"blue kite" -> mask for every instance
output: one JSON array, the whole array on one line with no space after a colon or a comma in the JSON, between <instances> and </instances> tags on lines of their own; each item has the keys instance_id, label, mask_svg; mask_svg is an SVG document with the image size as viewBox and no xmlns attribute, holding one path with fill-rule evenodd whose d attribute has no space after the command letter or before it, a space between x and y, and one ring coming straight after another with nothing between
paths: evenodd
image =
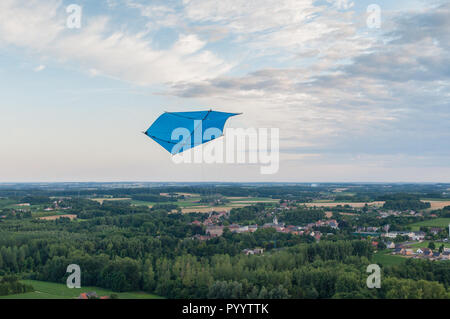
<instances>
[{"instance_id":1,"label":"blue kite","mask_svg":"<svg viewBox=\"0 0 450 319\"><path fill-rule=\"evenodd\" d=\"M176 112L166 112L161 115L157 119L144 134L152 139L173 155L180 153L197 146L213 140L219 137L223 136L223 129L226 122L230 117L242 114L243 113L229 113L210 110L208 111Z\"/></svg>"}]
</instances>

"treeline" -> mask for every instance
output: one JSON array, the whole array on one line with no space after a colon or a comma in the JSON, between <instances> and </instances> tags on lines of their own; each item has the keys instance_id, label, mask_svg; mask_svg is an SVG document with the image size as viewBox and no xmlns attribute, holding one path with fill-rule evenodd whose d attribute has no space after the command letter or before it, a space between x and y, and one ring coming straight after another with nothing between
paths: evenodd
<instances>
[{"instance_id":1,"label":"treeline","mask_svg":"<svg viewBox=\"0 0 450 319\"><path fill-rule=\"evenodd\" d=\"M265 213L266 205L262 204L255 205L241 208L234 208L230 211L229 222L234 223L238 223L246 225L251 224L256 224L261 225L268 222L272 222L273 216ZM281 212L277 214L279 221L289 225L296 225L300 226L305 224L312 223L325 218L325 214L323 210L307 208L301 208L303 207Z\"/></svg>"},{"instance_id":2,"label":"treeline","mask_svg":"<svg viewBox=\"0 0 450 319\"><path fill-rule=\"evenodd\" d=\"M26 196L22 198L20 198L19 202L22 203L28 203L32 205L49 205L53 203L53 201L47 196Z\"/></svg>"},{"instance_id":3,"label":"treeline","mask_svg":"<svg viewBox=\"0 0 450 319\"><path fill-rule=\"evenodd\" d=\"M351 195L335 195L337 196L333 199L336 201L355 202L369 202L373 201L373 197L372 197L368 195L361 194L357 194L353 196Z\"/></svg>"},{"instance_id":4,"label":"treeline","mask_svg":"<svg viewBox=\"0 0 450 319\"><path fill-rule=\"evenodd\" d=\"M131 198L134 200L150 202L175 202L177 201L177 197L173 196L162 196L158 194L136 194L131 196Z\"/></svg>"},{"instance_id":5,"label":"treeline","mask_svg":"<svg viewBox=\"0 0 450 319\"><path fill-rule=\"evenodd\" d=\"M256 205L240 208L235 208L231 209L230 214L228 221L231 223L250 224L261 224L269 220L264 214L265 205L261 204L262 205Z\"/></svg>"},{"instance_id":6,"label":"treeline","mask_svg":"<svg viewBox=\"0 0 450 319\"><path fill-rule=\"evenodd\" d=\"M285 211L280 214L279 220L289 225L304 225L309 223L313 223L317 221L325 218L325 214L323 210L303 208L297 208L297 209Z\"/></svg>"},{"instance_id":7,"label":"treeline","mask_svg":"<svg viewBox=\"0 0 450 319\"><path fill-rule=\"evenodd\" d=\"M371 253L370 244L360 241L352 242L324 243L295 247L263 256L247 256L240 254L233 256L226 254L215 254L209 257L201 257L190 254L180 254L172 258L162 257L156 258L149 254L136 259L125 257L111 257L105 254L92 255L72 253L67 256L53 256L36 275L38 280L64 282L67 276L66 271L67 265L73 263L80 265L82 272L82 284L99 286L117 291L143 290L171 298L331 298L337 294L350 291L364 295L365 290L363 266L368 264ZM354 271L351 277L345 274L350 270ZM340 279L343 275L346 279L345 283Z\"/></svg>"},{"instance_id":8,"label":"treeline","mask_svg":"<svg viewBox=\"0 0 450 319\"><path fill-rule=\"evenodd\" d=\"M33 287L29 285L23 284L19 282L17 277L9 275L9 276L0 277L0 296L4 296L14 294L20 294L34 291Z\"/></svg>"},{"instance_id":9,"label":"treeline","mask_svg":"<svg viewBox=\"0 0 450 319\"><path fill-rule=\"evenodd\" d=\"M385 271L386 275L393 276L406 279L417 280L424 280L435 281L443 284L445 288L450 289L450 263L446 262L436 262L417 260L412 259L408 259L400 265L395 265L388 267Z\"/></svg>"},{"instance_id":10,"label":"treeline","mask_svg":"<svg viewBox=\"0 0 450 319\"><path fill-rule=\"evenodd\" d=\"M450 218L450 206L445 206L441 211L439 214L440 214L440 217L446 218Z\"/></svg>"},{"instance_id":11,"label":"treeline","mask_svg":"<svg viewBox=\"0 0 450 319\"><path fill-rule=\"evenodd\" d=\"M428 202L423 202L417 199L399 199L395 200L388 200L384 203L383 207L384 209L395 210L399 210L403 211L408 210L416 210L414 211L420 210L427 209L431 207L431 204Z\"/></svg>"},{"instance_id":12,"label":"treeline","mask_svg":"<svg viewBox=\"0 0 450 319\"><path fill-rule=\"evenodd\" d=\"M437 263L431 263L412 275L408 275L417 268L414 264L405 271L394 268L384 269L382 288L370 290L366 287L366 266L371 263L372 249L370 242L363 240L346 240L338 234L315 244L313 237L279 233L272 229L259 229L254 233L233 234L225 229L223 236L206 241L194 240L195 235L204 234L205 228L191 223L206 216L199 214L170 213L172 203L160 203L150 208L143 206L131 206L129 201L106 201L102 204L80 198L70 200L67 204L82 220L72 221L63 218L52 221L30 219L16 220L4 220L0 225L0 276L19 274L34 279L64 283L68 275L66 271L68 264L77 264L81 266L82 286L97 286L119 291L142 290L171 298L380 298L397 297L442 298L448 296L448 270ZM325 217L320 210L300 208L296 210L280 212L279 221L295 224L309 223ZM235 209L231 215L243 222L249 222L253 219L271 219L271 215L264 212L264 205L256 205L251 208ZM242 253L242 249L260 247L265 248L263 256L247 256ZM347 229L343 220L339 227Z\"/></svg>"}]
</instances>

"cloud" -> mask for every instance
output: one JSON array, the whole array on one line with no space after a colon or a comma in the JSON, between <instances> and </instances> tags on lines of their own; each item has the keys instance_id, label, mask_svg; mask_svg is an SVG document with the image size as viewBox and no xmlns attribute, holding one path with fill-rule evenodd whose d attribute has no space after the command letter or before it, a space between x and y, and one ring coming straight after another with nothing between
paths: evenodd
<instances>
[{"instance_id":1,"label":"cloud","mask_svg":"<svg viewBox=\"0 0 450 319\"><path fill-rule=\"evenodd\" d=\"M34 68L35 73L36 72L39 72L44 70L46 67L45 65L40 65Z\"/></svg>"},{"instance_id":2,"label":"cloud","mask_svg":"<svg viewBox=\"0 0 450 319\"><path fill-rule=\"evenodd\" d=\"M86 21L81 29L69 29L65 28L66 15L61 1L50 0L44 4L40 1L17 1L5 0L0 3L0 38L3 43L26 49L35 54L51 56L62 62L76 63L86 70L96 69L102 75L142 85L148 85L184 81L204 80L215 77L226 72L231 68L231 64L227 63L210 51L204 49L205 43L194 34L180 34L178 40L169 48L165 50L155 49L150 41L144 38L142 34L113 29L113 24L108 17L83 17Z\"/></svg>"},{"instance_id":3,"label":"cloud","mask_svg":"<svg viewBox=\"0 0 450 319\"><path fill-rule=\"evenodd\" d=\"M252 115L260 125L280 126L283 139L282 149L287 152L328 154L326 158L335 154L370 154L377 156L400 154L407 156L425 155L436 157L433 161L441 163L449 159L450 139L450 94L450 59L449 39L450 3L416 12L403 13L393 17L390 29L385 29L380 38L360 38L360 30L354 25L338 27L333 31L328 30L316 39L305 40L311 50L319 50L320 54L312 62L284 68L265 68L240 76L223 76L196 83L175 83L168 93L186 98L211 99ZM270 119L261 119L261 114L270 114ZM325 48L320 47L319 43L326 43Z\"/></svg>"},{"instance_id":4,"label":"cloud","mask_svg":"<svg viewBox=\"0 0 450 319\"><path fill-rule=\"evenodd\" d=\"M382 30L371 30L366 27L363 14L357 13L353 1L277 0L232 0L224 2L205 0L157 1L122 0L108 1L109 11L124 10L124 22L119 23L110 16L92 16L85 9L81 29L70 30L65 27L66 13L61 1L22 1L2 0L0 4L0 41L2 48L15 47L40 58L53 59L62 64L74 64L89 76L105 76L143 86L157 85L163 95L181 97L184 105L191 101L229 111L245 112L231 125L280 128L282 157L292 164L304 163L313 167L327 165L334 170L345 163L365 167L423 165L447 166L450 161L450 93L450 3L436 4L414 10L410 8L396 12L383 11Z\"/></svg>"}]
</instances>

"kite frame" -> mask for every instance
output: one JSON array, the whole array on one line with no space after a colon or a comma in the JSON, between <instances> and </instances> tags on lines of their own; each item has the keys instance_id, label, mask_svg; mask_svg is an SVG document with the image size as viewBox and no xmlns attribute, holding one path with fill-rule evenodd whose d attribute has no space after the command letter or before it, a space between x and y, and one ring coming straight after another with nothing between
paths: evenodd
<instances>
[{"instance_id":1,"label":"kite frame","mask_svg":"<svg viewBox=\"0 0 450 319\"><path fill-rule=\"evenodd\" d=\"M147 131L142 131L143 134L153 139L155 139L171 144L177 145L180 142L176 142L164 140L155 136L152 136L147 134L148 129ZM197 120L199 119L192 118L178 114L177 113L179 112L174 112L164 111L164 113L165 113L191 120ZM216 137L198 145L195 145L189 149L192 149L197 146L203 145L210 142L218 139L219 138L223 137L224 135L223 130L220 136ZM195 130L199 127L197 126L190 132L189 137L187 140L186 138L185 145L189 139L190 142L192 136L195 132ZM202 122L205 121L210 113L213 112L213 109L209 109L203 119L199 120ZM229 117L235 116L238 116L244 114L241 112L239 113L233 113L235 114ZM173 154L170 152L168 153L174 156L180 153ZM221 111L217 111L215 112L219 112ZM184 143L183 146L181 147L184 147Z\"/></svg>"}]
</instances>

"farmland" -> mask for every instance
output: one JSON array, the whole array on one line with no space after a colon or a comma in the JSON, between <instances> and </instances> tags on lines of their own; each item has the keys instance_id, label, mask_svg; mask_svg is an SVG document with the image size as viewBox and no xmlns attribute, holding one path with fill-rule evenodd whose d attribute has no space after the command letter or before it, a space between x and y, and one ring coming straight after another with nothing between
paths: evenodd
<instances>
[{"instance_id":1,"label":"farmland","mask_svg":"<svg viewBox=\"0 0 450 319\"><path fill-rule=\"evenodd\" d=\"M225 204L221 205L213 205L206 203L200 202L201 196L197 194L184 193L178 195L184 195L185 199L180 199L175 202L166 202L175 204L180 207L183 213L190 213L194 212L207 213L213 210L220 211L229 211L233 208L236 208L248 206L259 203L278 203L279 200L275 199L258 197L224 197L229 201ZM130 198L92 198L91 200L101 203L108 201L126 201L136 206L146 206L150 208L157 204L161 204L161 203L137 200L133 200ZM161 192L161 196L169 195Z\"/></svg>"},{"instance_id":2,"label":"farmland","mask_svg":"<svg viewBox=\"0 0 450 319\"><path fill-rule=\"evenodd\" d=\"M420 227L436 227L447 228L450 223L450 218L437 218L429 220L428 220L415 223L409 225L412 229L416 231L420 229Z\"/></svg>"},{"instance_id":3,"label":"farmland","mask_svg":"<svg viewBox=\"0 0 450 319\"><path fill-rule=\"evenodd\" d=\"M380 264L386 279L402 281L383 292L368 297L385 298L405 289L420 290L409 285L420 279L431 289L434 281L439 281L440 296L447 295L448 279L439 275L448 271L448 262L439 262L434 256L430 265L416 255L407 256L394 255L392 250L379 250L392 239L368 237L364 234L379 234L389 224L392 231L410 231L412 226L429 225L445 228L450 220L447 210L429 211L426 207L419 212L414 209L420 195L435 194L436 185L415 191L419 186L407 186L411 193L402 193L406 186L385 187L379 185L367 186L360 192L352 186L352 199L349 192L338 198L334 190L342 185L321 187L297 186L252 186L234 185L213 187L202 185L186 186L120 187L84 185L69 187L56 184L51 187L18 189L0 191L0 218L0 272L0 294L17 299L77 299L80 293L95 292L97 296L110 296L114 293L121 298L210 298L343 298L349 290L357 296L366 296L366 286L356 286L369 264ZM424 228L423 241L401 238L395 242L406 248L425 248L432 240L438 249L447 236L446 232L436 233ZM66 270L73 263L82 269L82 289L65 288ZM424 266L425 270L411 277L409 272L399 272L404 267L413 269ZM29 286L12 286L10 274ZM355 283L350 286L337 283L344 277ZM391 209L381 207L385 200L395 203ZM75 220L58 219L64 215L78 216ZM322 279L332 284L325 286L320 283ZM438 259L446 260L445 250ZM363 209L366 202L371 209ZM23 278L40 280L30 281Z\"/></svg>"},{"instance_id":4,"label":"farmland","mask_svg":"<svg viewBox=\"0 0 450 319\"><path fill-rule=\"evenodd\" d=\"M54 215L50 216L40 217L37 219L44 220L55 220L61 218L70 218L68 219L73 220L77 218L77 215L73 214L65 214L61 215Z\"/></svg>"},{"instance_id":5,"label":"farmland","mask_svg":"<svg viewBox=\"0 0 450 319\"><path fill-rule=\"evenodd\" d=\"M430 210L432 210L441 209L445 207L450 206L450 201L448 200L422 200L425 202L429 202L431 205Z\"/></svg>"},{"instance_id":6,"label":"farmland","mask_svg":"<svg viewBox=\"0 0 450 319\"><path fill-rule=\"evenodd\" d=\"M96 292L98 296L109 296L113 294L117 295L121 299L158 299L162 297L142 292L127 292L121 293L97 287L83 287L79 289L70 289L64 284L30 280L22 280L21 282L25 284L32 285L36 291L27 293L14 295L0 296L0 299L70 299L77 298L82 292Z\"/></svg>"},{"instance_id":7,"label":"farmland","mask_svg":"<svg viewBox=\"0 0 450 319\"><path fill-rule=\"evenodd\" d=\"M373 255L372 260L373 262L377 264L381 264L383 266L388 266L397 265L403 263L406 259L403 257L389 254L393 251L387 249L385 250L379 251Z\"/></svg>"},{"instance_id":8,"label":"farmland","mask_svg":"<svg viewBox=\"0 0 450 319\"><path fill-rule=\"evenodd\" d=\"M369 206L381 206L385 203L383 201L365 202L323 202L315 201L317 202L309 203L304 204L308 207L331 207L344 206L348 205L354 208L361 208L365 206L366 204Z\"/></svg>"}]
</instances>

